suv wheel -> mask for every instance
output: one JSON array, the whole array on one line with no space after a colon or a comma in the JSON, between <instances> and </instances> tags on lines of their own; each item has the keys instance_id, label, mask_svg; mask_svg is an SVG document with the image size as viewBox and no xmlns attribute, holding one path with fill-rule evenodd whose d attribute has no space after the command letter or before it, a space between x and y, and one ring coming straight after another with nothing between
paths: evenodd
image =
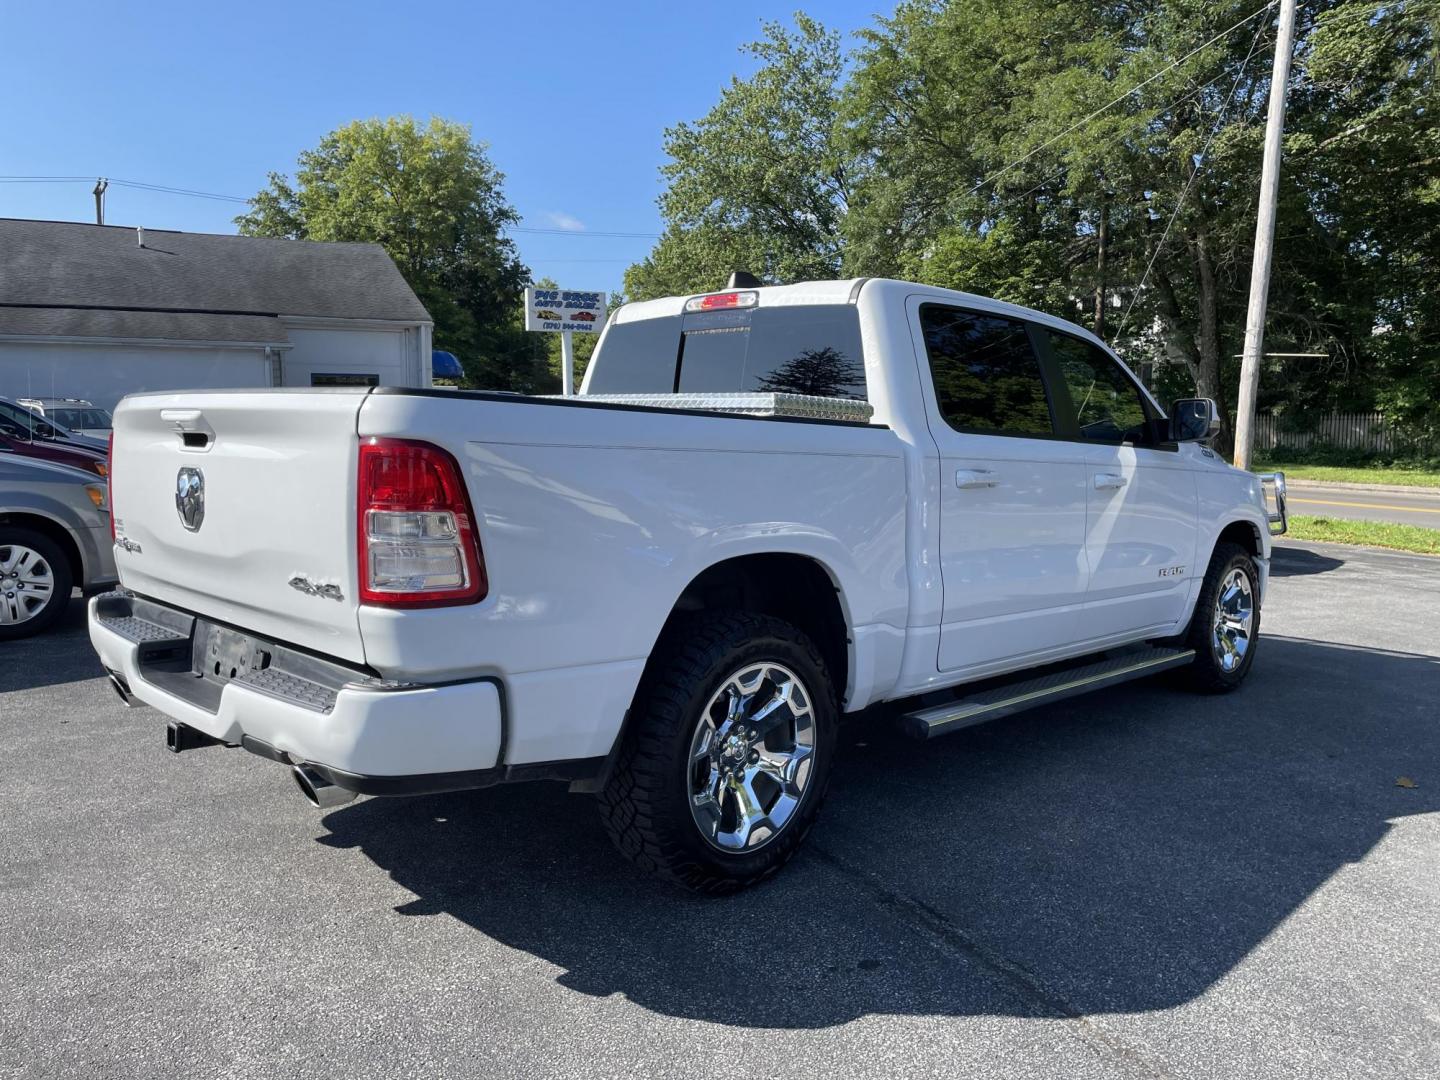
<instances>
[{"instance_id":1,"label":"suv wheel","mask_svg":"<svg viewBox=\"0 0 1440 1080\"><path fill-rule=\"evenodd\" d=\"M0 526L0 640L16 639L40 632L56 620L66 608L72 591L73 576L69 562L61 549L48 537L29 529Z\"/></svg>"},{"instance_id":2,"label":"suv wheel","mask_svg":"<svg viewBox=\"0 0 1440 1080\"><path fill-rule=\"evenodd\" d=\"M643 681L618 760L599 801L606 829L622 854L641 867L690 888L713 893L733 892L772 874L792 856L813 824L823 799L835 743L838 710L828 672L812 642L796 628L778 619L744 612L709 612L685 621L670 633Z\"/></svg>"},{"instance_id":3,"label":"suv wheel","mask_svg":"<svg viewBox=\"0 0 1440 1080\"><path fill-rule=\"evenodd\" d=\"M1216 693L1233 690L1242 682L1253 663L1258 639L1260 620L1258 570L1250 553L1240 545L1227 542L1216 545L1183 643L1196 651L1195 661L1188 670L1189 680L1194 688L1203 692Z\"/></svg>"}]
</instances>

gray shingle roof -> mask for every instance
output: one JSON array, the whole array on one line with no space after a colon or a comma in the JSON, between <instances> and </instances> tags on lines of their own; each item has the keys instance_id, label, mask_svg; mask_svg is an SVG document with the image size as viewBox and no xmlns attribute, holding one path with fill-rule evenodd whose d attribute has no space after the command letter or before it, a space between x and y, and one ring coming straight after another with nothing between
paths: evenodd
<instances>
[{"instance_id":1,"label":"gray shingle roof","mask_svg":"<svg viewBox=\"0 0 1440 1080\"><path fill-rule=\"evenodd\" d=\"M284 325L274 316L182 313L103 309L0 307L0 336L11 335L71 338L113 337L143 340L265 343L283 344L289 341Z\"/></svg>"},{"instance_id":2,"label":"gray shingle roof","mask_svg":"<svg viewBox=\"0 0 1440 1080\"><path fill-rule=\"evenodd\" d=\"M138 246L136 228L0 218L0 305L58 306L198 312L429 321L429 316L384 249L375 244L314 242L146 229L146 248Z\"/></svg>"}]
</instances>

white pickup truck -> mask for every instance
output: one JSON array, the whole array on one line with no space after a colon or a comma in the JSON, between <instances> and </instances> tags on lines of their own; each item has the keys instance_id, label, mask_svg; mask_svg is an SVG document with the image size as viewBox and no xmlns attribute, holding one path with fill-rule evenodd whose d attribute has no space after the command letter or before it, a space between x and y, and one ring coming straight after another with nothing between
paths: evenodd
<instances>
[{"instance_id":1,"label":"white pickup truck","mask_svg":"<svg viewBox=\"0 0 1440 1080\"><path fill-rule=\"evenodd\" d=\"M625 305L607 323L578 397L554 398L414 389L237 391L131 395L115 411L110 481L120 589L91 600L90 637L118 692L167 714L170 749L236 745L290 767L302 791L321 808L356 797L454 791L525 779L562 779L597 797L606 827L623 853L642 867L699 890L728 891L772 873L796 850L818 813L832 763L840 717L884 702L906 730L924 739L1068 695L1179 667L1204 691L1233 690L1253 665L1273 531L1283 531L1283 481L1234 470L1205 444L1216 429L1212 402L1178 401L1169 416L1102 342L1067 321L980 297L895 281L865 279L750 288Z\"/></svg>"}]
</instances>

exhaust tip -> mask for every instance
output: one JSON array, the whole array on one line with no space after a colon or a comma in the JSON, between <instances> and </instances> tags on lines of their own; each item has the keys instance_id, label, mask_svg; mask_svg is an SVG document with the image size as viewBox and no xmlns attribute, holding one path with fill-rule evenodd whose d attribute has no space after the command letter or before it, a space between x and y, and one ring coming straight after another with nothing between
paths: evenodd
<instances>
[{"instance_id":1,"label":"exhaust tip","mask_svg":"<svg viewBox=\"0 0 1440 1080\"><path fill-rule=\"evenodd\" d=\"M297 765L292 767L292 776L301 793L312 806L322 810L330 809L347 803L354 800L358 793L334 784L306 765Z\"/></svg>"},{"instance_id":2,"label":"exhaust tip","mask_svg":"<svg viewBox=\"0 0 1440 1080\"><path fill-rule=\"evenodd\" d=\"M107 669L108 682L126 708L131 708L142 704L131 692L125 679L117 672Z\"/></svg>"}]
</instances>

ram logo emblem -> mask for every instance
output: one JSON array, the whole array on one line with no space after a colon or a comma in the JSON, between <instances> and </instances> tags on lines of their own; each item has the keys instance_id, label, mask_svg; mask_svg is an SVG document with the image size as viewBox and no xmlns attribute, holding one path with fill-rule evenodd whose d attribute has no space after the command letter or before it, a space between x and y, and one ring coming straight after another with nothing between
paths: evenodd
<instances>
[{"instance_id":1,"label":"ram logo emblem","mask_svg":"<svg viewBox=\"0 0 1440 1080\"><path fill-rule=\"evenodd\" d=\"M199 468L186 466L179 469L176 480L175 502L177 513L185 529L192 532L198 532L203 522L205 513L204 482L203 474Z\"/></svg>"}]
</instances>

